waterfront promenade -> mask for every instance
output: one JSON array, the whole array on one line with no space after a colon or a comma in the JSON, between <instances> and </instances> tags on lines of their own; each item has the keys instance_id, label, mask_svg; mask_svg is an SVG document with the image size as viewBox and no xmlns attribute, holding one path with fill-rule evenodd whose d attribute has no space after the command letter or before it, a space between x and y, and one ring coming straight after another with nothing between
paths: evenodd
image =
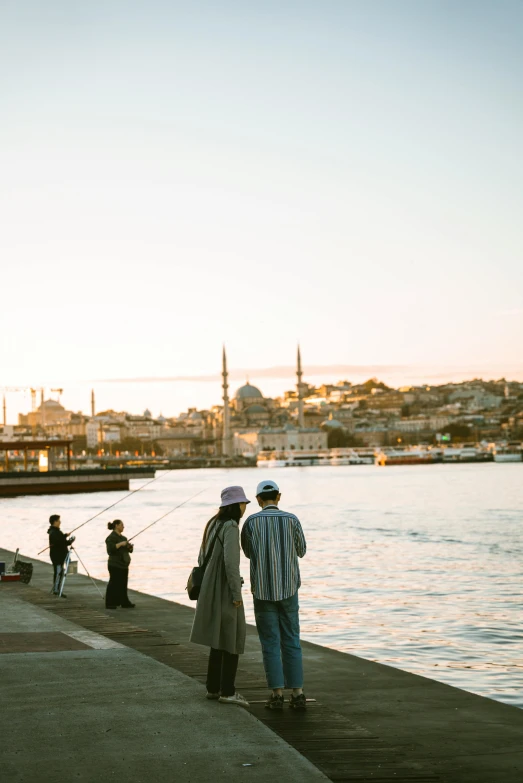
<instances>
[{"instance_id":1,"label":"waterfront promenade","mask_svg":"<svg viewBox=\"0 0 523 783\"><path fill-rule=\"evenodd\" d=\"M209 781L216 778L269 780L275 774L287 780L330 780L435 781L454 783L519 783L523 778L523 711L440 683L305 642L306 693L316 699L306 715L274 714L262 709L266 691L256 630L249 627L246 655L241 658L237 687L251 702L251 714L204 700L206 649L187 644L193 609L135 592L136 610L108 612L88 577L72 575L67 584L68 599L59 601L48 594L51 565L35 561L35 572L31 585L0 584L0 649L18 644L15 651L0 655L3 689L1 732L7 752L3 752L3 769L16 781L72 779L90 782L118 777L128 781L156 780ZM10 562L13 554L0 550L0 559Z\"/></svg>"}]
</instances>

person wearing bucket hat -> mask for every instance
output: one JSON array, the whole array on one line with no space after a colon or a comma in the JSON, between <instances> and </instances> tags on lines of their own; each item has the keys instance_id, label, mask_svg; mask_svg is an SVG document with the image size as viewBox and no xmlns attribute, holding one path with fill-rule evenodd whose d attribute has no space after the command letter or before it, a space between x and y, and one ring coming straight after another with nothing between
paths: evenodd
<instances>
[{"instance_id":1,"label":"person wearing bucket hat","mask_svg":"<svg viewBox=\"0 0 523 783\"><path fill-rule=\"evenodd\" d=\"M249 516L242 528L241 543L244 553L250 560L250 579L254 602L255 619L261 645L268 687L273 690L266 703L267 709L282 710L284 704L283 687L292 688L289 705L292 710L306 710L306 699L303 690L303 669L300 636L298 592L301 583L298 559L306 554L306 542L299 519L294 514L279 510L278 505L281 495L277 482L264 480L257 485L256 496L261 510Z\"/></svg>"},{"instance_id":2,"label":"person wearing bucket hat","mask_svg":"<svg viewBox=\"0 0 523 783\"><path fill-rule=\"evenodd\" d=\"M222 490L218 513L211 518L205 527L198 562L205 570L199 594L190 640L192 642L210 647L207 676L207 698L217 700L222 703L248 707L248 702L236 691L235 680L239 657L245 650L246 623L241 591L243 581L240 574L240 555L239 522L250 502L241 486L229 486Z\"/></svg>"}]
</instances>

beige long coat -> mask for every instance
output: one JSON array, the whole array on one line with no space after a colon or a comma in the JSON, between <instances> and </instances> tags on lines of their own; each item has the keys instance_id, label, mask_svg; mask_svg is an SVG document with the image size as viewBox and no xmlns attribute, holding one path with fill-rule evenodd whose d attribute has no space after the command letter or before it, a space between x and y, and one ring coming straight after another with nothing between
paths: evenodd
<instances>
[{"instance_id":1,"label":"beige long coat","mask_svg":"<svg viewBox=\"0 0 523 783\"><path fill-rule=\"evenodd\" d=\"M243 604L236 609L232 601L241 601L240 552L239 530L238 523L233 520L225 522L214 547L210 561L207 565L197 604L190 640L192 642L236 654L243 654L245 646L246 624Z\"/></svg>"}]
</instances>

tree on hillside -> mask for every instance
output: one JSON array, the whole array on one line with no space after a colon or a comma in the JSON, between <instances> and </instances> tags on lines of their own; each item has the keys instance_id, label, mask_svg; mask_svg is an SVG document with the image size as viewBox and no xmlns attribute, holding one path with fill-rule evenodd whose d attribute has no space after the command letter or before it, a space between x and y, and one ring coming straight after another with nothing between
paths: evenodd
<instances>
[{"instance_id":1,"label":"tree on hillside","mask_svg":"<svg viewBox=\"0 0 523 783\"><path fill-rule=\"evenodd\" d=\"M443 428L439 431L442 434L449 434L453 440L467 439L470 438L472 430L472 425L469 425L461 423L450 423L447 427Z\"/></svg>"},{"instance_id":2,"label":"tree on hillside","mask_svg":"<svg viewBox=\"0 0 523 783\"><path fill-rule=\"evenodd\" d=\"M370 393L374 389L379 389L383 391L391 391L392 389L382 382L375 378L372 378L363 383L362 386Z\"/></svg>"}]
</instances>

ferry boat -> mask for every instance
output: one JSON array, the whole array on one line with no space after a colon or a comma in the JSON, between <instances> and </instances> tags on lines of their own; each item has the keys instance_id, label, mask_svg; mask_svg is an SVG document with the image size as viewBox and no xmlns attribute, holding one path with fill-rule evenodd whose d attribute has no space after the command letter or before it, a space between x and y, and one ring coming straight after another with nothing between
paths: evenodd
<instances>
[{"instance_id":1,"label":"ferry boat","mask_svg":"<svg viewBox=\"0 0 523 783\"><path fill-rule=\"evenodd\" d=\"M432 452L426 449L418 449L417 448L400 450L396 449L382 449L376 456L376 464L381 466L402 465L433 464L435 460Z\"/></svg>"},{"instance_id":2,"label":"ferry boat","mask_svg":"<svg viewBox=\"0 0 523 783\"><path fill-rule=\"evenodd\" d=\"M337 466L344 465L354 465L373 464L374 460L373 454L370 458L362 457L355 449L349 448L334 448L329 450L328 459L328 464Z\"/></svg>"},{"instance_id":3,"label":"ferry boat","mask_svg":"<svg viewBox=\"0 0 523 783\"><path fill-rule=\"evenodd\" d=\"M273 468L299 466L332 466L374 464L374 451L363 449L361 454L359 450L352 448L338 448L336 449L304 450L260 451L257 458L257 467Z\"/></svg>"},{"instance_id":4,"label":"ferry boat","mask_svg":"<svg viewBox=\"0 0 523 783\"><path fill-rule=\"evenodd\" d=\"M442 461L445 463L467 463L492 461L493 457L491 452L483 448L472 446L460 446L456 447L448 447L442 450Z\"/></svg>"},{"instance_id":5,"label":"ferry boat","mask_svg":"<svg viewBox=\"0 0 523 783\"><path fill-rule=\"evenodd\" d=\"M523 454L521 444L496 445L493 453L495 462L501 463L514 462L523 462Z\"/></svg>"},{"instance_id":6,"label":"ferry boat","mask_svg":"<svg viewBox=\"0 0 523 783\"><path fill-rule=\"evenodd\" d=\"M320 457L318 451L301 450L297 451L290 450L288 451L260 451L257 458L257 467L262 467L271 468L308 466L320 464Z\"/></svg>"}]
</instances>

